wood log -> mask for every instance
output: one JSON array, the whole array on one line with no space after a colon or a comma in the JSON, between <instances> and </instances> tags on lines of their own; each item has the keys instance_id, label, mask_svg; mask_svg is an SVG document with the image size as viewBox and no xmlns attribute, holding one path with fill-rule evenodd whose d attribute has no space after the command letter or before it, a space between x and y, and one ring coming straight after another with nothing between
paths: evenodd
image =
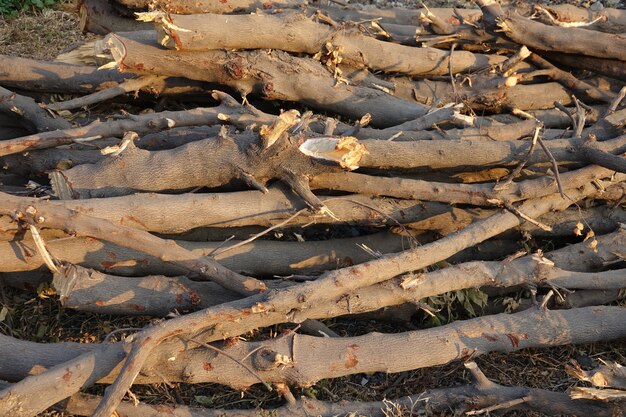
<instances>
[{"instance_id":1,"label":"wood log","mask_svg":"<svg viewBox=\"0 0 626 417\"><path fill-rule=\"evenodd\" d=\"M80 0L79 5L79 27L83 33L89 32L100 35L105 35L113 31L127 31L144 30L149 28L149 24L120 16L115 10L113 6L109 0Z\"/></svg>"},{"instance_id":2,"label":"wood log","mask_svg":"<svg viewBox=\"0 0 626 417\"><path fill-rule=\"evenodd\" d=\"M18 119L22 121L24 126L35 131L45 131L70 128L71 124L67 121L61 118L55 118L39 106L32 98L19 95L0 86L0 112L11 115L17 116Z\"/></svg>"},{"instance_id":3,"label":"wood log","mask_svg":"<svg viewBox=\"0 0 626 417\"><path fill-rule=\"evenodd\" d=\"M270 412L277 417L307 417L313 414L322 417L330 417L349 414L364 415L372 417L387 417L390 413L402 410L437 412L446 412L451 408L460 411L469 411L477 409L487 409L494 406L500 407L504 404L510 405L507 409L536 410L548 415L570 414L575 415L591 415L599 417L611 417L622 412L625 407L617 403L606 403L595 401L572 400L567 394L534 388L512 387L495 384L485 378L480 384L446 388L430 389L417 395L378 402L366 402L344 401L337 403L324 402L303 396L294 403L266 410L235 410L195 408L179 405L153 405L142 403L136 404L125 401L120 404L117 411L129 417L146 417L165 412L175 415L185 415L201 417L256 417L261 412ZM102 398L86 394L76 394L63 404L63 410L78 415L90 416ZM418 405L428 397L427 408Z\"/></svg>"},{"instance_id":4,"label":"wood log","mask_svg":"<svg viewBox=\"0 0 626 417\"><path fill-rule=\"evenodd\" d=\"M101 344L93 349L69 361L53 367L38 375L29 376L14 384L0 391L0 408L5 415L30 417L36 415L51 406L84 388L88 387L111 371L111 365L124 359L125 352L120 344ZM50 380L65 381L61 384L57 383L54 389L49 389ZM34 389L36 393L45 391L46 395L31 396Z\"/></svg>"},{"instance_id":5,"label":"wood log","mask_svg":"<svg viewBox=\"0 0 626 417\"><path fill-rule=\"evenodd\" d=\"M293 292L287 289L234 302L173 319L147 331L140 335L118 377L94 414L106 415L119 404L122 395L138 375L141 368L155 347L167 339L184 331L190 334L207 328L216 319L223 323L225 318L224 313L229 312L229 332L236 332L251 325L258 327L261 316L257 314L250 314L252 308L256 311L263 311L262 319L265 325L273 320L283 321L286 314L292 315L295 306L302 307L306 304L337 295L380 282L407 271L418 269L436 259L446 258L453 253L482 241L522 222L513 213L502 213L478 222L463 230L432 243L392 256L388 256L357 266L343 269L336 273L331 272L314 282L302 284ZM518 209L527 216L536 217L545 212L558 207L562 209L570 205L569 199L565 201L559 198L550 197L527 201ZM592 192L592 186L587 186L570 194L574 202ZM241 317L243 307L246 318ZM215 331L211 337L219 337ZM449 241L457 242L450 247Z\"/></svg>"},{"instance_id":6,"label":"wood log","mask_svg":"<svg viewBox=\"0 0 626 417\"><path fill-rule=\"evenodd\" d=\"M619 307L598 306L569 310L548 311L535 307L516 314L502 314L455 322L438 328L391 334L372 333L358 337L324 338L295 334L260 342L218 343L219 348L234 357L240 358L248 356L254 372L265 381L284 382L297 386L310 386L320 379L364 372L398 372L447 363L493 352L513 352L525 348L557 346L572 343L586 343L602 340L613 340L624 336L626 331L622 325L626 310ZM161 382L164 376L170 382L181 381L189 383L216 382L244 390L259 382L258 377L242 369L239 363L213 350L191 347L177 354L175 360L164 363L154 362L152 358L137 379L137 383ZM439 346L435 355L414 355L415 350L431 353L433 344ZM25 347L36 348L36 344L12 340L11 344ZM378 355L382 344L387 346L395 355ZM118 368L98 382L107 383L117 375ZM119 350L121 343L108 345ZM9 343L0 345L6 351ZM18 352L7 352L12 357ZM399 355L403 361L395 360ZM212 366L202 366L207 362ZM318 355L323 350L324 356Z\"/></svg>"},{"instance_id":7,"label":"wood log","mask_svg":"<svg viewBox=\"0 0 626 417\"><path fill-rule=\"evenodd\" d=\"M201 227L237 227L258 225L264 227L271 227L293 216L294 213L306 207L299 198L284 187L271 187L267 193L256 191L247 191L228 193L188 194L176 195L144 194L102 199L71 200L51 203L82 213L138 229L165 234L177 234ZM443 204L355 195L348 195L340 197L319 196L335 217L305 212L292 219L285 226L304 226L312 224L331 225L338 223L368 227L393 226L420 221L432 216L447 213L451 209ZM12 240L19 235L18 225L9 223L9 219L2 219L0 229L7 237L0 240Z\"/></svg>"},{"instance_id":8,"label":"wood log","mask_svg":"<svg viewBox=\"0 0 626 417\"><path fill-rule=\"evenodd\" d=\"M191 14L198 13L221 13L226 14L230 13L253 12L258 9L266 10L296 7L305 4L299 0L270 0L266 1L252 0L230 0L226 2L211 0L192 1L186 0L173 0L159 1L151 3L145 0L115 0L122 4L132 9L141 10L151 7L161 10L165 10L171 13Z\"/></svg>"},{"instance_id":9,"label":"wood log","mask_svg":"<svg viewBox=\"0 0 626 417\"><path fill-rule=\"evenodd\" d=\"M262 184L273 178L285 179L285 168L299 175L335 179L325 183L318 181L314 187L350 191L347 187L362 188L367 185L349 180L361 174L341 175L327 174L340 169L316 163L314 159L308 159L296 148L300 143L312 139L294 137L285 142L286 147L270 160L266 155L274 149L250 148L258 144L259 139L249 132L234 138L209 139L192 143L170 150L149 152L142 150L130 144L122 154L93 165L80 165L60 173L53 173L55 193L68 186L74 196L82 198L105 197L128 194L137 191L183 190L199 186L216 187L243 180L246 173ZM374 140L365 140L358 143L368 152L359 154L358 163L361 167L381 169L412 169L423 167L434 169L475 166L487 167L516 165L524 159L528 165L551 161L542 149L537 149L527 158L530 142L440 141L390 142ZM547 145L556 161L560 163L587 160L583 150L572 153L572 148L580 147L583 142L579 139L550 140ZM600 150L610 153L626 152L626 135L611 140L597 143ZM472 190L477 186L452 184L447 187ZM371 181L387 182L403 180L379 178ZM446 188L443 184L424 185L429 188ZM371 191L351 191L369 194L377 194ZM395 194L401 198L421 198ZM379 195L388 195L392 188ZM440 198L447 198L444 193L439 193ZM485 204L484 199L478 204Z\"/></svg>"},{"instance_id":10,"label":"wood log","mask_svg":"<svg viewBox=\"0 0 626 417\"><path fill-rule=\"evenodd\" d=\"M543 51L553 51L609 59L614 59L626 61L626 37L616 34L608 34L582 28L550 26L523 17L512 13L503 13L500 8L492 7L496 4L495 0L481 0L476 2L481 8L484 15L488 16L488 20L494 22L500 32L521 45L525 45L532 49Z\"/></svg>"},{"instance_id":11,"label":"wood log","mask_svg":"<svg viewBox=\"0 0 626 417\"><path fill-rule=\"evenodd\" d=\"M29 91L60 93L88 94L112 86L117 85L128 79L135 78L134 74L123 74L116 70L98 70L97 67L84 65L75 65L2 55L0 59L0 83L9 88L17 88Z\"/></svg>"},{"instance_id":12,"label":"wood log","mask_svg":"<svg viewBox=\"0 0 626 417\"><path fill-rule=\"evenodd\" d=\"M114 136L120 137L128 131L133 131L139 134L151 132L157 132L176 127L216 124L221 122L220 115L231 120L243 120L251 118L258 122L265 119L260 114L256 114L254 108L242 106L237 103L229 96L215 91L213 96L221 101L219 106L207 108L196 108L191 110L158 112L139 115L130 115L125 119L106 121L97 120L86 126L54 132L48 132L0 142L0 156L4 156L36 149L44 149L73 143L81 140L85 141L99 139ZM274 122L275 118L269 118L268 123Z\"/></svg>"},{"instance_id":13,"label":"wood log","mask_svg":"<svg viewBox=\"0 0 626 417\"><path fill-rule=\"evenodd\" d=\"M505 59L496 55L484 55L458 50L451 61L448 53L434 48L416 48L380 41L344 26L334 27L314 22L304 14L283 13L283 14L222 15L216 14L178 15L168 14L157 17L156 24L158 43L172 49L183 51L205 51L217 49L279 49L297 53L320 54L323 62L327 53L332 56L332 52L339 49L342 63L358 67L364 66L373 70L405 74L413 76L443 75L477 71L501 62ZM238 28L237 32L226 31L227 25L234 25ZM260 33L258 27L264 28ZM332 65L332 57L328 63Z\"/></svg>"},{"instance_id":14,"label":"wood log","mask_svg":"<svg viewBox=\"0 0 626 417\"><path fill-rule=\"evenodd\" d=\"M177 264L190 271L195 271L201 277L221 283L225 287L244 294L250 294L265 290L265 284L253 278L244 277L225 268L212 259L206 257L198 258L192 255L189 251L143 231L117 225L107 221L84 215L59 207L43 204L38 200L16 197L3 193L0 202L0 213L10 216L33 227L48 227L66 230L72 230L72 233L99 238L105 238L108 242L129 246L157 257L163 261ZM47 262L49 268L53 267Z\"/></svg>"},{"instance_id":15,"label":"wood log","mask_svg":"<svg viewBox=\"0 0 626 417\"><path fill-rule=\"evenodd\" d=\"M397 278L387 283L360 289L348 298L348 312L345 306L334 306L335 301L326 302L317 307L321 314L336 316L343 314L359 314L406 303L417 304L422 300L451 291L488 286L505 288L521 285L533 285L570 290L585 290L567 294L565 300L558 304L571 308L602 304L615 300L619 290L626 285L625 270L597 272L572 272L564 270L539 255L531 255L508 262L469 262L449 267L415 277L410 275ZM135 314L164 316L175 310L180 312L200 309L237 299L237 295L220 289L215 284L194 282L184 277L151 276L134 279L105 274L77 266L68 265L55 274L53 284L66 308L110 314ZM597 293L604 298L581 297L581 294ZM269 282L271 288L280 288L280 284ZM587 246L584 242L573 246L580 248ZM368 246L375 251L379 248ZM568 248L569 253L576 248Z\"/></svg>"},{"instance_id":16,"label":"wood log","mask_svg":"<svg viewBox=\"0 0 626 417\"><path fill-rule=\"evenodd\" d=\"M143 38L143 43L119 34L113 34L106 38L120 69L126 71L181 77L218 83L235 89L244 97L252 93L256 94L267 100L298 101L313 108L337 113L358 120L367 113L371 113L373 126L392 126L423 115L428 111L425 107L417 103L399 99L378 89L346 85L338 82L329 71L319 62L309 58L297 58L280 51L250 51L230 52L220 51L186 52L165 50L156 46L153 40L150 44ZM147 35L140 33L132 36L140 40Z\"/></svg>"},{"instance_id":17,"label":"wood log","mask_svg":"<svg viewBox=\"0 0 626 417\"><path fill-rule=\"evenodd\" d=\"M230 270L259 277L288 276L293 274L306 275L339 268L365 262L372 259L372 255L359 245L364 245L374 251L385 253L399 252L411 246L410 241L405 237L387 233L382 233L367 236L320 241L296 242L266 241L260 240L220 253L215 250L242 243L239 241L230 241L225 247L223 242L202 242L170 241L170 246L186 250L193 258L210 257ZM144 254L140 250L127 248L120 245L94 239L77 237L56 239L46 241L49 252L59 260L115 274L137 276L162 274L172 276L189 274L188 270L181 266L169 265L153 255ZM20 243L8 242L0 242L0 252L5 260L0 267L0 272L31 271L45 266L43 259L32 242L25 241ZM198 279L196 273L189 276Z\"/></svg>"}]
</instances>

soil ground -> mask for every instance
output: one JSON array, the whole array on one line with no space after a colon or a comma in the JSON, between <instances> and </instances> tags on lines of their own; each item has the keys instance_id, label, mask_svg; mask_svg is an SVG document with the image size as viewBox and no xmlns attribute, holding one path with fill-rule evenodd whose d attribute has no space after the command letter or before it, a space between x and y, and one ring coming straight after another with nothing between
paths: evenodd
<instances>
[{"instance_id":1,"label":"soil ground","mask_svg":"<svg viewBox=\"0 0 626 417\"><path fill-rule=\"evenodd\" d=\"M102 341L110 332L117 329L143 327L155 319L142 317L124 318L76 312L60 308L53 290L42 286L36 294L7 288L0 281L0 311L5 310L0 316L0 332L22 339L40 342L76 341L85 343ZM504 385L518 385L563 391L576 384L562 369L573 358L584 364L598 364L598 359L613 360L626 365L626 341L559 347L540 350L530 349L511 354L490 354L476 359L477 363L489 378ZM295 396L305 395L328 401L349 400L372 401L418 393L428 388L452 386L470 383L469 374L460 362L443 366L395 374L356 375L349 377L321 381L314 386L294 392ZM45 59L52 59L61 52L80 42L93 39L94 35L83 35L78 30L78 20L73 2L59 4L56 9L24 14L8 21L0 18L0 54ZM153 404L163 403L222 408L241 408L270 407L282 402L276 395L256 386L243 393L215 384L164 384L133 386L132 391L140 401ZM332 329L342 335L350 336L374 331L391 333L408 330L405 324L335 319L324 322ZM291 326L273 326L244 336L249 340L260 340L273 337ZM471 1L456 0L423 1L428 6L469 7ZM388 416L395 417L422 416L427 414L422 411L397 410L390 406ZM380 7L405 5L411 6L422 2L374 0L370 2ZM565 1L542 1L541 3L568 3L583 7L598 7L598 1L582 0ZM603 0L603 6L626 8L625 1ZM539 413L508 412L504 416L543 416ZM70 417L69 415L50 410L41 416ZM88 392L101 393L102 387L95 387ZM456 416L452 410L440 416ZM123 332L113 337L124 337Z\"/></svg>"}]
</instances>

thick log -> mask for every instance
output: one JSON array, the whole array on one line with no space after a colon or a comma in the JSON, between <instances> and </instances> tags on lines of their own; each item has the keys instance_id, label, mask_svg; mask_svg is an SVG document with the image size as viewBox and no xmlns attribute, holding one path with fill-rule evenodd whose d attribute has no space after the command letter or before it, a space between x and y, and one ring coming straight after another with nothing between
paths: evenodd
<instances>
[{"instance_id":1,"label":"thick log","mask_svg":"<svg viewBox=\"0 0 626 417\"><path fill-rule=\"evenodd\" d=\"M114 7L110 2L114 0L81 0L79 8L79 18L80 16L79 27L83 33L91 32L100 35L105 35L113 31L132 31L149 29L150 25L144 22L140 22L130 18L125 18L116 13Z\"/></svg>"},{"instance_id":2,"label":"thick log","mask_svg":"<svg viewBox=\"0 0 626 417\"><path fill-rule=\"evenodd\" d=\"M222 14L248 12L253 12L258 9L264 10L290 8L301 6L306 4L300 0L270 0L266 1L252 0L230 0L226 1L208 0L193 1L187 0L159 0L154 2L145 0L115 0L122 4L132 9L141 10L151 7L157 10L164 10L170 13L190 14L201 13L218 13Z\"/></svg>"},{"instance_id":3,"label":"thick log","mask_svg":"<svg viewBox=\"0 0 626 417\"><path fill-rule=\"evenodd\" d=\"M464 86L458 86L456 96L450 83L442 81L419 80L415 81L405 77L388 78L395 83L394 95L407 100L412 99L427 105L433 105L439 102L443 103L461 101L476 111L487 111L497 113L505 113L515 109L532 110L553 109L555 100L567 106L573 105L571 94L567 89L558 83L552 82L537 84L517 84L511 87L501 85L489 88L484 88Z\"/></svg>"},{"instance_id":4,"label":"thick log","mask_svg":"<svg viewBox=\"0 0 626 417\"><path fill-rule=\"evenodd\" d=\"M280 14L221 15L213 14L185 15L163 15L158 18L156 23L158 43L172 49L183 51L204 51L218 49L278 49L296 53L321 54L322 58L327 54L331 54L335 49L339 48L342 63L358 67L364 66L373 70L404 74L414 76L445 75L449 73L474 72L504 61L505 58L497 55L484 55L463 51L456 51L452 61L449 53L433 48L416 48L380 41L344 26L334 27L314 22L305 14L284 13ZM239 28L235 33L226 29L232 24ZM328 50L328 43L333 46Z\"/></svg>"},{"instance_id":5,"label":"thick log","mask_svg":"<svg viewBox=\"0 0 626 417\"><path fill-rule=\"evenodd\" d=\"M234 358L248 357L253 370L266 382L281 382L297 386L309 386L322 379L368 372L399 372L443 364L493 352L512 352L527 348L537 348L617 339L626 336L626 330L622 324L626 316L626 309L621 307L598 306L578 309L551 311L535 307L516 314L503 314L460 321L436 328L393 334L372 333L358 337L324 338L293 334L261 342L218 343L218 347ZM159 383L165 377L168 381L192 383L216 382L243 390L258 382L258 377L249 373L230 358L202 347L194 348L190 342L186 350L177 353L174 360L158 363L152 358L137 378L136 383ZM38 348L37 344L12 340L10 344L21 346L20 353L24 353L25 347ZM98 382L109 383L119 371L119 367ZM382 346L386 346L395 355L379 355ZM432 352L428 355L415 355L414 351ZM12 357L18 352L6 352ZM7 350L7 345L3 344L2 351ZM171 351L161 353L172 355Z\"/></svg>"},{"instance_id":6,"label":"thick log","mask_svg":"<svg viewBox=\"0 0 626 417\"><path fill-rule=\"evenodd\" d=\"M259 143L253 134L246 133L235 138L211 139L195 142L170 150L152 152L139 149L131 143L122 154L93 165L80 165L60 173L54 173L55 181L53 187L57 193L67 185L75 196L81 198L104 197L129 194L135 191L185 190L200 186L216 187L244 180L243 173L247 173L262 184L273 178L284 179L285 167L298 174L312 177L323 174L325 178L337 178L336 182L318 183L317 188L341 189L347 191L346 187L363 188L367 185L348 180L361 174L341 175L327 173L340 170L317 164L296 150L297 137L291 138L288 147L272 158L265 157L269 151L250 147ZM381 169L452 168L509 166L519 164L523 159L528 165L550 162L550 158L539 147L527 158L530 142L510 141L488 142L479 140L392 142L373 140L359 141L369 152L362 155L358 163L361 167ZM549 141L546 145L558 163L586 161L581 139L573 138ZM626 135L611 140L597 143L598 149L610 153L626 152ZM429 189L450 187L460 189L488 188L488 185L429 184L424 182L424 186ZM371 181L402 182L402 178L378 178ZM441 199L432 201L449 201L444 193L438 193ZM351 191L375 195L372 191ZM419 196L415 198L428 200L431 198ZM386 195L397 190L387 189ZM404 196L393 195L402 198L413 198ZM438 194L435 189L431 194Z\"/></svg>"},{"instance_id":7,"label":"thick log","mask_svg":"<svg viewBox=\"0 0 626 417\"><path fill-rule=\"evenodd\" d=\"M123 74L116 70L98 69L94 66L80 65L75 65L2 55L0 59L0 84L9 88L17 88L29 91L60 93L87 94L120 84L128 79L135 78L134 74Z\"/></svg>"},{"instance_id":8,"label":"thick log","mask_svg":"<svg viewBox=\"0 0 626 417\"><path fill-rule=\"evenodd\" d=\"M298 58L280 51L248 51L232 52L218 51L188 52L164 50L156 46L155 41L147 42L144 33L137 33L131 38L117 34L108 35L108 43L120 69L126 71L180 77L217 83L228 86L238 91L244 97L251 93L256 94L267 100L298 101L313 108L336 113L358 120L367 113L371 113L373 126L392 126L423 115L427 112L427 108L413 101L402 100L377 89L372 88L346 85L337 81L324 65L315 60L308 58Z\"/></svg>"},{"instance_id":9,"label":"thick log","mask_svg":"<svg viewBox=\"0 0 626 417\"><path fill-rule=\"evenodd\" d=\"M71 127L70 123L64 119L54 117L38 105L32 98L20 95L1 87L0 88L0 112L14 116L23 122L24 126L35 131L47 131L59 129L66 129Z\"/></svg>"},{"instance_id":10,"label":"thick log","mask_svg":"<svg viewBox=\"0 0 626 417\"><path fill-rule=\"evenodd\" d=\"M293 216L294 213L306 207L298 197L283 187L273 187L265 194L258 191L247 191L228 193L191 194L173 195L149 194L133 195L104 199L71 200L51 203L82 213L138 229L165 234L176 234L203 227L237 227L258 225L264 227L271 227ZM347 195L340 197L318 196L336 217L305 212L294 218L285 226L303 226L311 224L330 225L339 223L343 224L365 226L392 226L420 221L435 215L446 213L451 209L443 204L355 195ZM19 232L18 224L9 224L7 218L0 222L0 229L7 237L0 237L0 240L12 240Z\"/></svg>"},{"instance_id":11,"label":"thick log","mask_svg":"<svg viewBox=\"0 0 626 417\"><path fill-rule=\"evenodd\" d=\"M626 61L626 37L620 34L608 34L582 28L551 26L520 16L514 13L506 13L498 12L498 8L492 7L496 0L482 0L477 2L484 14L488 15L490 20L497 20L496 24L498 31L503 33L508 37L521 45L525 45L532 49L542 51L553 51L609 59L614 59Z\"/></svg>"},{"instance_id":12,"label":"thick log","mask_svg":"<svg viewBox=\"0 0 626 417\"><path fill-rule=\"evenodd\" d=\"M128 227L114 224L108 221L88 216L57 206L48 205L40 200L16 197L3 193L0 202L0 213L10 216L33 227L41 228L46 227L66 230L78 235L103 238L110 242L126 247L130 246L138 250L152 255L163 261L176 264L190 271L196 272L200 277L217 282L225 287L246 295L265 290L265 285L256 279L242 276L227 269L208 257L197 258L186 249L176 246L173 242L162 239L145 232Z\"/></svg>"},{"instance_id":13,"label":"thick log","mask_svg":"<svg viewBox=\"0 0 626 417\"><path fill-rule=\"evenodd\" d=\"M63 362L41 374L29 376L14 384L0 391L0 409L5 416L28 417L34 416L60 401L75 393L92 385L111 371L115 363L121 361L125 355L123 348L120 344L100 344L93 349L67 362ZM50 381L58 381L51 386ZM37 392L43 395L32 395Z\"/></svg>"},{"instance_id":14,"label":"thick log","mask_svg":"<svg viewBox=\"0 0 626 417\"><path fill-rule=\"evenodd\" d=\"M372 255L358 245L365 245L371 249L383 253L399 252L410 247L411 243L407 238L389 233L380 233L361 237L347 238L320 241L294 242L260 240L220 253L218 249L241 243L241 241L229 241L225 246L223 242L203 242L169 241L170 246L188 251L193 259L210 256L226 268L233 271L256 276L298 275L317 273L365 262L372 259ZM162 274L171 276L189 274L188 270L183 267L165 263L156 256L145 254L138 250L90 238L78 238L47 239L46 244L51 254L59 260L119 275L133 275L137 276ZM0 268L0 272L31 271L44 267L43 259L33 243L25 241L20 243L12 242L0 242L0 252L4 260ZM196 274L190 275L196 279Z\"/></svg>"},{"instance_id":15,"label":"thick log","mask_svg":"<svg viewBox=\"0 0 626 417\"><path fill-rule=\"evenodd\" d=\"M622 61L577 55L566 54L557 52L544 52L542 55L554 62L570 67L590 71L623 81L626 81L626 70Z\"/></svg>"}]
</instances>

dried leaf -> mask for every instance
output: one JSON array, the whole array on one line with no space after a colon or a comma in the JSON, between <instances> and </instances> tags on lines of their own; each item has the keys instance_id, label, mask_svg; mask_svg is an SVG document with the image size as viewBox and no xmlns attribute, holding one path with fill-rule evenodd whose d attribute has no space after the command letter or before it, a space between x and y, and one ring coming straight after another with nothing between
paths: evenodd
<instances>
[{"instance_id":1,"label":"dried leaf","mask_svg":"<svg viewBox=\"0 0 626 417\"><path fill-rule=\"evenodd\" d=\"M589 244L588 242L587 246L594 251L594 253L596 253L598 252L597 248L598 242L596 239L593 239Z\"/></svg>"},{"instance_id":2,"label":"dried leaf","mask_svg":"<svg viewBox=\"0 0 626 417\"><path fill-rule=\"evenodd\" d=\"M574 235L579 236L581 236L584 229L584 225L580 222L578 222L575 227L573 231Z\"/></svg>"}]
</instances>

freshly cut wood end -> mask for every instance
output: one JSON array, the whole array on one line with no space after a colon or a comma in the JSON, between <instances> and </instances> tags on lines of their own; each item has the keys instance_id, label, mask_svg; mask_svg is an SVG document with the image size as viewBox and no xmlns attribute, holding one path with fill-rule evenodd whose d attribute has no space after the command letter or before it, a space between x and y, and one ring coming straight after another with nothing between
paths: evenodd
<instances>
[{"instance_id":1,"label":"freshly cut wood end","mask_svg":"<svg viewBox=\"0 0 626 417\"><path fill-rule=\"evenodd\" d=\"M124 68L123 60L126 55L126 48L120 38L113 34L109 34L105 39L105 43L111 54L113 61L118 68L119 68L121 72Z\"/></svg>"},{"instance_id":2,"label":"freshly cut wood end","mask_svg":"<svg viewBox=\"0 0 626 417\"><path fill-rule=\"evenodd\" d=\"M54 61L68 64L83 65L95 65L100 66L110 62L111 59L109 54L105 53L106 47L102 39L94 40L83 43L70 50L61 53L56 57Z\"/></svg>"},{"instance_id":3,"label":"freshly cut wood end","mask_svg":"<svg viewBox=\"0 0 626 417\"><path fill-rule=\"evenodd\" d=\"M336 162L343 168L351 170L358 169L360 160L364 155L369 153L364 145L358 142L357 138L346 136L348 137L317 137L306 140L299 148L302 153L313 158L321 159Z\"/></svg>"}]
</instances>

